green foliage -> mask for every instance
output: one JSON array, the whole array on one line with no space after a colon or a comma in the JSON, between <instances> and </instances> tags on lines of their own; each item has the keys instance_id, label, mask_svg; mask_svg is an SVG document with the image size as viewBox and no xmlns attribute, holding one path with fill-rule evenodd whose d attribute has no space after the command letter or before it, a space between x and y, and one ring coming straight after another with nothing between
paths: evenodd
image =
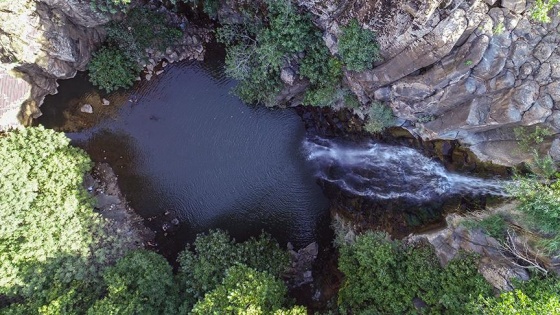
<instances>
[{"instance_id":1,"label":"green foliage","mask_svg":"<svg viewBox=\"0 0 560 315\"><path fill-rule=\"evenodd\" d=\"M394 119L393 115L392 110L388 107L379 103L373 102L368 112L368 117L367 121L365 125L365 131L372 133L378 133L382 131L386 128L390 126L394 123Z\"/></svg>"},{"instance_id":2,"label":"green foliage","mask_svg":"<svg viewBox=\"0 0 560 315\"><path fill-rule=\"evenodd\" d=\"M94 54L92 60L88 66L90 81L100 88L110 92L120 88L127 88L131 87L135 79L139 74L141 69L137 63L145 57L145 49L150 48L164 50L170 45L177 41L181 36L181 31L168 25L163 14L150 11L145 8L134 8L128 13L123 21L110 24L107 28L107 36L108 46L102 48Z\"/></svg>"},{"instance_id":3,"label":"green foliage","mask_svg":"<svg viewBox=\"0 0 560 315\"><path fill-rule=\"evenodd\" d=\"M356 95L349 91L344 97L344 103L347 108L359 108L361 105Z\"/></svg>"},{"instance_id":4,"label":"green foliage","mask_svg":"<svg viewBox=\"0 0 560 315\"><path fill-rule=\"evenodd\" d=\"M278 244L267 235L263 234L258 238L252 238L242 243L237 243L225 232L217 230L205 235L199 235L194 243L194 251L186 250L179 254L180 271L182 275L182 283L185 289L187 304L203 297L208 292L214 289L221 283L230 267L237 264L243 264L258 271L265 271L274 276L279 276L288 263L288 257L286 252L281 250Z\"/></svg>"},{"instance_id":5,"label":"green foliage","mask_svg":"<svg viewBox=\"0 0 560 315\"><path fill-rule=\"evenodd\" d=\"M253 17L246 17L247 21L243 24L225 25L218 30L218 40L226 45L226 73L231 77L240 81L235 91L242 100L248 103L263 103L270 106L276 105L274 100L282 87L280 76L281 70L289 61L294 60L297 53L304 52L310 43L315 42L320 35L307 15L298 14L289 0L268 0L267 5L267 13L263 19L266 23L258 21Z\"/></svg>"},{"instance_id":6,"label":"green foliage","mask_svg":"<svg viewBox=\"0 0 560 315\"><path fill-rule=\"evenodd\" d=\"M188 2L194 5L199 7L202 6L203 10L204 13L208 14L208 16L212 18L216 18L217 16L218 11L220 7L220 1L218 0L189 0L185 1ZM178 0L173 0L174 3Z\"/></svg>"},{"instance_id":7,"label":"green foliage","mask_svg":"<svg viewBox=\"0 0 560 315\"><path fill-rule=\"evenodd\" d=\"M535 145L539 145L544 141L546 137L547 137L553 134L549 129L536 126L534 132L529 132L526 128L520 127L514 128L514 133L519 145L520 149L526 152L531 152Z\"/></svg>"},{"instance_id":8,"label":"green foliage","mask_svg":"<svg viewBox=\"0 0 560 315\"><path fill-rule=\"evenodd\" d=\"M553 181L539 180L533 177L517 177L515 183L509 186L508 190L520 203L518 208L525 216L524 222L531 228L543 234L544 239L541 243L550 253L555 253L559 250L560 238L558 231L560 231L560 183L557 179Z\"/></svg>"},{"instance_id":9,"label":"green foliage","mask_svg":"<svg viewBox=\"0 0 560 315\"><path fill-rule=\"evenodd\" d=\"M493 30L493 33L496 35L500 35L504 32L505 28L504 24L503 22L499 22L495 27Z\"/></svg>"},{"instance_id":10,"label":"green foliage","mask_svg":"<svg viewBox=\"0 0 560 315\"><path fill-rule=\"evenodd\" d=\"M113 91L119 88L128 88L132 86L135 78L139 73L140 69L136 62L117 48L113 47L103 47L93 55L93 57L88 67L90 81L96 86L109 92Z\"/></svg>"},{"instance_id":11,"label":"green foliage","mask_svg":"<svg viewBox=\"0 0 560 315\"><path fill-rule=\"evenodd\" d=\"M357 71L364 71L364 70L373 68L373 62L380 60L379 51L379 47L376 41L375 34L370 30L362 28L357 20L353 18L347 26L342 27L342 33L338 41L339 53L343 62L346 66L348 70Z\"/></svg>"},{"instance_id":12,"label":"green foliage","mask_svg":"<svg viewBox=\"0 0 560 315\"><path fill-rule=\"evenodd\" d=\"M115 266L107 269L103 276L107 290L106 296L98 301L88 310L88 315L123 314L149 315L154 314L170 314L175 312L178 304L178 296L171 267L163 257L153 252L139 250L133 252L119 260Z\"/></svg>"},{"instance_id":13,"label":"green foliage","mask_svg":"<svg viewBox=\"0 0 560 315\"><path fill-rule=\"evenodd\" d=\"M560 282L557 277L550 276L545 278L539 278L535 277L528 281L517 284L515 290L501 293L498 297L480 297L478 302L474 308L473 312L477 314L498 315L513 315L556 314L560 313Z\"/></svg>"},{"instance_id":14,"label":"green foliage","mask_svg":"<svg viewBox=\"0 0 560 315\"><path fill-rule=\"evenodd\" d=\"M475 219L471 219L464 222L463 225L468 228L471 229L479 228L483 230L490 236L495 238L499 240L504 240L507 227L507 223L501 215L497 214L493 214L485 217L479 220Z\"/></svg>"},{"instance_id":15,"label":"green foliage","mask_svg":"<svg viewBox=\"0 0 560 315\"><path fill-rule=\"evenodd\" d=\"M2 193L0 200L0 283L0 295L19 296L26 305L12 307L37 309L41 305L52 307L82 303L73 297L84 286L83 281L96 282L104 268L113 263L131 247L134 241L119 231L114 230L98 215L93 212L93 202L82 185L84 173L91 169L91 162L82 150L69 146L69 140L63 134L37 127L9 132L0 138L0 159L2 163L0 170L0 189Z\"/></svg>"},{"instance_id":16,"label":"green foliage","mask_svg":"<svg viewBox=\"0 0 560 315\"><path fill-rule=\"evenodd\" d=\"M193 315L222 314L251 315L254 314L299 314L303 315L307 313L304 308L297 307L289 311L282 311L282 307L287 304L286 298L287 290L285 284L273 276L266 272L261 272L243 265L237 265L228 269L222 283L213 290L205 295L204 298L195 305L192 311Z\"/></svg>"},{"instance_id":17,"label":"green foliage","mask_svg":"<svg viewBox=\"0 0 560 315\"><path fill-rule=\"evenodd\" d=\"M125 13L130 5L131 0L90 0L90 6L92 10L97 12L115 14L121 12Z\"/></svg>"},{"instance_id":18,"label":"green foliage","mask_svg":"<svg viewBox=\"0 0 560 315\"><path fill-rule=\"evenodd\" d=\"M301 62L300 69L300 74L309 79L311 85L306 92L304 100L304 105L323 106L331 106L337 101L344 97L344 90L340 89L340 84L342 77L342 63L336 58L331 56L320 37L316 37L314 44L310 46L309 50Z\"/></svg>"},{"instance_id":19,"label":"green foliage","mask_svg":"<svg viewBox=\"0 0 560 315\"><path fill-rule=\"evenodd\" d=\"M554 7L556 5L560 3L560 0L536 0L535 6L533 8L531 12L531 18L532 18L537 21L544 23L550 23L551 21L550 16L549 18L549 13Z\"/></svg>"},{"instance_id":20,"label":"green foliage","mask_svg":"<svg viewBox=\"0 0 560 315\"><path fill-rule=\"evenodd\" d=\"M142 59L145 54L145 49L150 48L164 50L175 42L180 38L182 33L179 29L172 27L167 23L165 16L161 13L151 11L145 8L134 8L128 13L123 21L111 23L107 28L108 42L112 45L117 47L128 56L134 59Z\"/></svg>"},{"instance_id":21,"label":"green foliage","mask_svg":"<svg viewBox=\"0 0 560 315\"><path fill-rule=\"evenodd\" d=\"M485 296L491 294L491 289L482 276L478 274L475 259L469 256L462 256L450 262L445 268L441 267L432 249L427 247L404 247L401 243L389 240L385 234L368 232L357 236L354 243L342 243L340 248L339 269L345 274L345 280L339 292L339 303L340 311L344 314L399 314L412 313L416 311L411 301L416 297L421 299L428 305L423 312L438 314L444 313L455 314L464 314L468 303L480 295Z\"/></svg>"}]
</instances>

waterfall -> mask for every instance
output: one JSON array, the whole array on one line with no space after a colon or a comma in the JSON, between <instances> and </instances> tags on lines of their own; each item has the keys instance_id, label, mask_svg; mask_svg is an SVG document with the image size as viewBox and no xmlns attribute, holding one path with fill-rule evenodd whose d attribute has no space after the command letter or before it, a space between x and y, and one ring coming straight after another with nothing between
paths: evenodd
<instances>
[{"instance_id":1,"label":"waterfall","mask_svg":"<svg viewBox=\"0 0 560 315\"><path fill-rule=\"evenodd\" d=\"M372 142L357 144L344 143L340 141L315 137L304 141L304 151L308 160L313 162L317 177L323 181L333 183L343 190L355 195L377 199L405 199L413 201L429 201L444 195L488 195L507 196L504 188L507 182L501 180L485 179L448 172L441 163L425 156L414 149L402 146L395 146Z\"/></svg>"}]
</instances>

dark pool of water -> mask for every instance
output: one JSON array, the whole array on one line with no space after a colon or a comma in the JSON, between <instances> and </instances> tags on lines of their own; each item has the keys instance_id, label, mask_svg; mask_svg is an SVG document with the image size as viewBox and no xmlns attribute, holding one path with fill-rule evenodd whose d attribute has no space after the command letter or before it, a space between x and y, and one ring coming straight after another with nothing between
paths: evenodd
<instances>
[{"instance_id":1,"label":"dark pool of water","mask_svg":"<svg viewBox=\"0 0 560 315\"><path fill-rule=\"evenodd\" d=\"M119 175L119 184L131 205L159 235L158 240L163 251L173 254L201 232L216 228L226 229L239 240L266 230L282 243L291 242L300 247L322 238L329 225L328 205L302 152L302 144L305 134L303 123L293 110L273 110L245 105L229 92L234 83L223 76L219 63L185 62L168 66L163 74L134 88L130 95L114 97L110 106L94 105L94 114L79 113L78 109L84 101L80 97L92 98L88 91L94 91L84 75L60 83L59 94L47 98L42 108L44 116L38 121L50 128L62 127L69 122L62 111L72 112L79 118L95 120L95 127L68 134L75 144L84 148L95 161L108 161ZM172 222L176 218L181 222L175 229ZM166 231L161 230L165 223L172 228Z\"/></svg>"}]
</instances>

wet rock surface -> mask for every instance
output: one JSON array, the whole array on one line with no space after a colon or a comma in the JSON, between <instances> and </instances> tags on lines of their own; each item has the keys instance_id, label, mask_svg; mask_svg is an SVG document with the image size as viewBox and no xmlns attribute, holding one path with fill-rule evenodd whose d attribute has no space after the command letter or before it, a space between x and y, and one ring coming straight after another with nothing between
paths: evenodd
<instances>
[{"instance_id":1,"label":"wet rock surface","mask_svg":"<svg viewBox=\"0 0 560 315\"><path fill-rule=\"evenodd\" d=\"M124 231L127 236L136 241L137 247L144 248L155 247L154 238L154 233L149 229L144 226L142 218L134 212L134 210L129 206L118 185L118 179L112 168L106 163L97 163L90 174L86 174L84 181L84 186L91 195L96 200L95 211L99 213L113 224L117 226L119 230Z\"/></svg>"}]
</instances>

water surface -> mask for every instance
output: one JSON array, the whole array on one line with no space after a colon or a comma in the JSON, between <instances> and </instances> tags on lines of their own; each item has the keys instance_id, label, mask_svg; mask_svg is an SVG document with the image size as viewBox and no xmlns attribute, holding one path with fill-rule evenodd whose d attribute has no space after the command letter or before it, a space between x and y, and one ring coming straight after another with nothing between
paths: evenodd
<instances>
[{"instance_id":1,"label":"water surface","mask_svg":"<svg viewBox=\"0 0 560 315\"><path fill-rule=\"evenodd\" d=\"M86 149L95 161L108 161L119 175L119 183L131 205L160 235L172 240L162 246L176 249L193 240L197 233L216 228L226 229L239 240L257 234L262 230L268 231L282 243L290 241L297 246L304 246L313 241L329 227L328 205L306 161L302 148L305 131L300 117L292 110L271 110L266 108L247 106L229 92L235 83L225 78L217 65L186 62L166 67L163 74L135 88L114 115L97 115L96 127L68 134L75 144ZM39 121L49 127L56 127L63 123L57 110L57 104L63 107L70 102L78 109L81 101L76 99L75 86L86 90L90 88L83 77L60 83L59 94L47 99L43 108L46 115ZM175 217L181 223L175 231L173 222ZM94 112L105 109L94 105ZM79 117L85 117L92 114L78 113ZM107 107L117 108L118 104L113 103Z\"/></svg>"}]
</instances>

